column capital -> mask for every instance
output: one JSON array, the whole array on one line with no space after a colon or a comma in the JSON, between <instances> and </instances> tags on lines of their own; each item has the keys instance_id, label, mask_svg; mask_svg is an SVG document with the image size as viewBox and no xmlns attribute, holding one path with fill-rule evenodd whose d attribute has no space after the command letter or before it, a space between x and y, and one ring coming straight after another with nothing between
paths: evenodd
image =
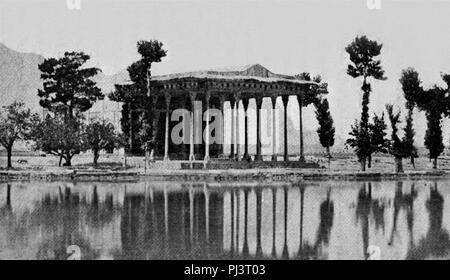
<instances>
[{"instance_id":1,"label":"column capital","mask_svg":"<svg viewBox=\"0 0 450 280\"><path fill-rule=\"evenodd\" d=\"M261 109L263 101L263 97L261 96L256 96L255 99L258 111L260 109Z\"/></svg>"},{"instance_id":2,"label":"column capital","mask_svg":"<svg viewBox=\"0 0 450 280\"><path fill-rule=\"evenodd\" d=\"M195 100L197 96L197 92L193 91L189 91L189 96L191 100L191 102L195 101Z\"/></svg>"},{"instance_id":3,"label":"column capital","mask_svg":"<svg viewBox=\"0 0 450 280\"><path fill-rule=\"evenodd\" d=\"M243 106L245 111L247 111L249 103L249 99L247 98L245 99L243 99L242 102Z\"/></svg>"},{"instance_id":4,"label":"column capital","mask_svg":"<svg viewBox=\"0 0 450 280\"><path fill-rule=\"evenodd\" d=\"M270 100L271 98L272 108L273 109L275 109L276 108L276 104L278 96L278 94L273 94L272 96L271 94Z\"/></svg>"},{"instance_id":5,"label":"column capital","mask_svg":"<svg viewBox=\"0 0 450 280\"><path fill-rule=\"evenodd\" d=\"M234 98L231 98L229 102L230 102L231 109L234 109L236 101L235 102Z\"/></svg>"},{"instance_id":6,"label":"column capital","mask_svg":"<svg viewBox=\"0 0 450 280\"><path fill-rule=\"evenodd\" d=\"M170 93L166 92L164 95L165 95L165 101L167 106L171 105L170 104L171 98L172 97Z\"/></svg>"},{"instance_id":7,"label":"column capital","mask_svg":"<svg viewBox=\"0 0 450 280\"><path fill-rule=\"evenodd\" d=\"M283 105L286 107L288 104L289 99L289 95L283 95L282 97Z\"/></svg>"},{"instance_id":8,"label":"column capital","mask_svg":"<svg viewBox=\"0 0 450 280\"><path fill-rule=\"evenodd\" d=\"M224 104L225 102L225 95L224 94L220 94L219 97L220 104Z\"/></svg>"},{"instance_id":9,"label":"column capital","mask_svg":"<svg viewBox=\"0 0 450 280\"><path fill-rule=\"evenodd\" d=\"M234 101L238 103L240 101L241 97L241 92L237 91L239 92L235 92L233 93Z\"/></svg>"},{"instance_id":10,"label":"column capital","mask_svg":"<svg viewBox=\"0 0 450 280\"><path fill-rule=\"evenodd\" d=\"M211 91L210 90L206 90L205 95L205 99L208 103L211 97Z\"/></svg>"},{"instance_id":11,"label":"column capital","mask_svg":"<svg viewBox=\"0 0 450 280\"><path fill-rule=\"evenodd\" d=\"M301 104L302 106L303 102L303 98L304 100L303 95L304 94L298 94L296 95L299 105Z\"/></svg>"}]
</instances>

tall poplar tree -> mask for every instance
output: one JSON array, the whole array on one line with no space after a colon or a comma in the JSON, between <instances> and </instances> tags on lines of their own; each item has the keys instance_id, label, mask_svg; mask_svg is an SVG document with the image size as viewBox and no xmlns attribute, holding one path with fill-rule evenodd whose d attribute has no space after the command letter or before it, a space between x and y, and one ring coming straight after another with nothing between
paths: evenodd
<instances>
[{"instance_id":1,"label":"tall poplar tree","mask_svg":"<svg viewBox=\"0 0 450 280\"><path fill-rule=\"evenodd\" d=\"M367 158L371 155L371 151L369 117L369 100L371 91L372 91L369 79L372 78L376 80L385 80L384 71L381 65L381 61L376 59L381 53L383 45L369 39L365 36L357 36L354 41L347 46L345 50L349 54L349 58L352 63L348 65L347 74L354 78L363 78L363 83L361 88L363 93L361 118L359 124L353 125L351 135L355 137L353 143L358 147L354 147L361 165L361 170L365 172Z\"/></svg>"}]
</instances>

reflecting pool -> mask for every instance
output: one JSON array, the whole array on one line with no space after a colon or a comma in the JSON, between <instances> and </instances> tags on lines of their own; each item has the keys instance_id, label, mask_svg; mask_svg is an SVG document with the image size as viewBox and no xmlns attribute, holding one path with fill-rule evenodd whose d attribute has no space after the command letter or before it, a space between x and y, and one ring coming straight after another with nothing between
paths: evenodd
<instances>
[{"instance_id":1,"label":"reflecting pool","mask_svg":"<svg viewBox=\"0 0 450 280\"><path fill-rule=\"evenodd\" d=\"M66 249L72 245L78 246L81 259L366 259L372 257L369 248L377 248L380 259L450 259L450 188L447 180L410 181L338 182L308 182L293 184L261 185L257 183L225 185L201 183L192 184L171 182L82 183L54 182L12 183L0 183L0 259L67 259L72 254Z\"/></svg>"}]
</instances>

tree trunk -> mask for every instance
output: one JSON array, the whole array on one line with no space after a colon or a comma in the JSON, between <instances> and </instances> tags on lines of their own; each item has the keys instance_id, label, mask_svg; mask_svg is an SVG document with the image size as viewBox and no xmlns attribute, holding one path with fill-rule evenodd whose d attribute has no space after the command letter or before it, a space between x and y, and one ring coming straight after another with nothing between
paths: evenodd
<instances>
[{"instance_id":1,"label":"tree trunk","mask_svg":"<svg viewBox=\"0 0 450 280\"><path fill-rule=\"evenodd\" d=\"M6 203L7 209L11 210L11 185L9 184L7 184L7 192Z\"/></svg>"},{"instance_id":2,"label":"tree trunk","mask_svg":"<svg viewBox=\"0 0 450 280\"><path fill-rule=\"evenodd\" d=\"M11 169L12 167L12 148L7 148L7 169Z\"/></svg>"},{"instance_id":3,"label":"tree trunk","mask_svg":"<svg viewBox=\"0 0 450 280\"><path fill-rule=\"evenodd\" d=\"M414 156L411 156L411 163L414 169L415 169L415 161Z\"/></svg>"},{"instance_id":4,"label":"tree trunk","mask_svg":"<svg viewBox=\"0 0 450 280\"><path fill-rule=\"evenodd\" d=\"M94 150L93 152L94 156L93 160L93 164L96 168L98 165L98 160L100 156L99 152L98 150Z\"/></svg>"},{"instance_id":5,"label":"tree trunk","mask_svg":"<svg viewBox=\"0 0 450 280\"><path fill-rule=\"evenodd\" d=\"M366 171L366 158L362 158L361 160L360 158L361 171L364 171L362 172Z\"/></svg>"},{"instance_id":6,"label":"tree trunk","mask_svg":"<svg viewBox=\"0 0 450 280\"><path fill-rule=\"evenodd\" d=\"M395 172L398 173L403 173L404 171L403 169L402 158L396 157L395 160Z\"/></svg>"},{"instance_id":7,"label":"tree trunk","mask_svg":"<svg viewBox=\"0 0 450 280\"><path fill-rule=\"evenodd\" d=\"M437 162L438 158L436 157L434 158L433 159L433 169L437 169Z\"/></svg>"},{"instance_id":8,"label":"tree trunk","mask_svg":"<svg viewBox=\"0 0 450 280\"><path fill-rule=\"evenodd\" d=\"M368 158L368 162L367 167L370 169L372 166L372 155L369 155Z\"/></svg>"},{"instance_id":9,"label":"tree trunk","mask_svg":"<svg viewBox=\"0 0 450 280\"><path fill-rule=\"evenodd\" d=\"M331 167L331 156L330 147L327 147L326 150L327 150L328 164L328 168L330 171Z\"/></svg>"},{"instance_id":10,"label":"tree trunk","mask_svg":"<svg viewBox=\"0 0 450 280\"><path fill-rule=\"evenodd\" d=\"M149 151L147 147L145 149L145 173L147 172L149 159Z\"/></svg>"},{"instance_id":11,"label":"tree trunk","mask_svg":"<svg viewBox=\"0 0 450 280\"><path fill-rule=\"evenodd\" d=\"M66 162L65 162L64 166L69 167L73 166L71 164L72 155L71 157L70 152L67 152L65 159Z\"/></svg>"},{"instance_id":12,"label":"tree trunk","mask_svg":"<svg viewBox=\"0 0 450 280\"><path fill-rule=\"evenodd\" d=\"M61 167L62 166L63 154L61 153L58 166Z\"/></svg>"}]
</instances>

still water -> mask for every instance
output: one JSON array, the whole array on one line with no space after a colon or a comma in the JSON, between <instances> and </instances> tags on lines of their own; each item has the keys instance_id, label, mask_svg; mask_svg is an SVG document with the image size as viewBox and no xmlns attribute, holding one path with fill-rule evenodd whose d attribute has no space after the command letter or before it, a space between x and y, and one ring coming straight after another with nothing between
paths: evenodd
<instances>
[{"instance_id":1,"label":"still water","mask_svg":"<svg viewBox=\"0 0 450 280\"><path fill-rule=\"evenodd\" d=\"M378 246L381 259L450 259L450 192L449 181L441 180L429 181L343 182L319 182L283 185L238 185L190 184L166 182L108 183L0 183L0 259L68 259L67 247L73 245L79 246L81 259L368 259L367 247Z\"/></svg>"}]
</instances>

